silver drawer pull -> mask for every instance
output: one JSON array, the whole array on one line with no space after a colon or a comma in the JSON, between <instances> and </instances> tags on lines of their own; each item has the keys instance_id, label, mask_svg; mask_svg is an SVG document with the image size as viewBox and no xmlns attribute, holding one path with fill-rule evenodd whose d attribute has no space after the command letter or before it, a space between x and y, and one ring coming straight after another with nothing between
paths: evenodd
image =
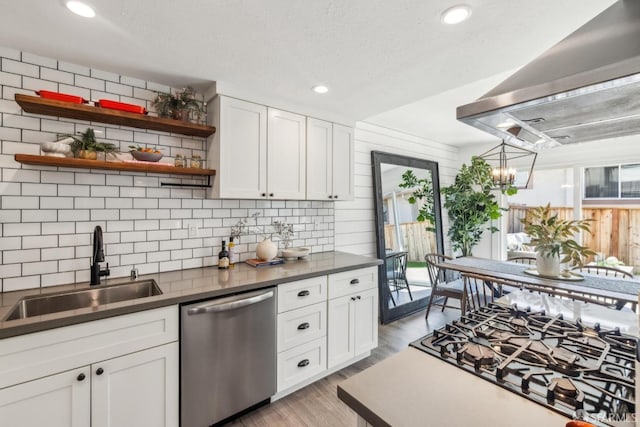
<instances>
[{"instance_id":1,"label":"silver drawer pull","mask_svg":"<svg viewBox=\"0 0 640 427\"><path fill-rule=\"evenodd\" d=\"M299 325L298 325L297 329L300 330L304 330L309 328L310 326L311 325L307 322L306 322Z\"/></svg>"},{"instance_id":2,"label":"silver drawer pull","mask_svg":"<svg viewBox=\"0 0 640 427\"><path fill-rule=\"evenodd\" d=\"M304 367L308 366L310 362L309 359L305 359L301 361L296 365L299 367Z\"/></svg>"},{"instance_id":3,"label":"silver drawer pull","mask_svg":"<svg viewBox=\"0 0 640 427\"><path fill-rule=\"evenodd\" d=\"M356 285L360 283L359 279L355 278L357 279L352 279L350 282L351 285Z\"/></svg>"}]
</instances>

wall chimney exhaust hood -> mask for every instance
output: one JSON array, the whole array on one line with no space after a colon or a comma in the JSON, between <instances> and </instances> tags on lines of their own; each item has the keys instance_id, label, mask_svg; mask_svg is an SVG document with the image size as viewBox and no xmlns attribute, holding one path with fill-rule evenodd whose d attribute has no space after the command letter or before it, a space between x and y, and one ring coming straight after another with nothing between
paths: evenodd
<instances>
[{"instance_id":1,"label":"wall chimney exhaust hood","mask_svg":"<svg viewBox=\"0 0 640 427\"><path fill-rule=\"evenodd\" d=\"M559 145L604 139L640 133L640 0L620 0L476 101L457 108L457 119L511 143L532 149L547 148Z\"/></svg>"}]
</instances>

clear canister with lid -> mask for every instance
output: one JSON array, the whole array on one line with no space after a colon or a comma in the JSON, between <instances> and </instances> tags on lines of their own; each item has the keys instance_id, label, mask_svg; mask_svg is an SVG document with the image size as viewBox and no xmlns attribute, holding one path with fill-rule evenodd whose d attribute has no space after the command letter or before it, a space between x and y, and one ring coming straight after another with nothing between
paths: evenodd
<instances>
[{"instance_id":1,"label":"clear canister with lid","mask_svg":"<svg viewBox=\"0 0 640 427\"><path fill-rule=\"evenodd\" d=\"M174 163L175 167L185 167L185 158L184 156L180 154L176 154Z\"/></svg>"},{"instance_id":2,"label":"clear canister with lid","mask_svg":"<svg viewBox=\"0 0 640 427\"><path fill-rule=\"evenodd\" d=\"M191 157L190 167L193 168L200 168L202 167L202 163L200 155L193 155L192 159Z\"/></svg>"}]
</instances>

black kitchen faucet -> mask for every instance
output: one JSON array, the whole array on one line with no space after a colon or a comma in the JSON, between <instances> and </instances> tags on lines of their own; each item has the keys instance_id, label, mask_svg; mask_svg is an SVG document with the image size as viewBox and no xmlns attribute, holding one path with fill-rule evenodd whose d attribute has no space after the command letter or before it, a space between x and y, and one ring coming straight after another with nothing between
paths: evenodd
<instances>
[{"instance_id":1,"label":"black kitchen faucet","mask_svg":"<svg viewBox=\"0 0 640 427\"><path fill-rule=\"evenodd\" d=\"M99 263L104 261L103 239L101 226L96 226L94 230L93 239L92 262L90 269L90 285L100 285L100 276L109 276L110 272L108 262L105 269L101 271Z\"/></svg>"}]
</instances>

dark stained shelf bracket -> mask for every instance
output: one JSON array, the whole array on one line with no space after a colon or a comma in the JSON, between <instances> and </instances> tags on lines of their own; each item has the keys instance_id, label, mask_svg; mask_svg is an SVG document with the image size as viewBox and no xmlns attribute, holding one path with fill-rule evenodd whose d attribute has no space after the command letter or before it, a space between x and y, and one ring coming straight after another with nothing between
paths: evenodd
<instances>
[{"instance_id":1,"label":"dark stained shelf bracket","mask_svg":"<svg viewBox=\"0 0 640 427\"><path fill-rule=\"evenodd\" d=\"M178 183L164 182L160 182L160 186L165 187L179 187L200 188L211 188L211 176L207 174L207 184L188 184Z\"/></svg>"}]
</instances>

